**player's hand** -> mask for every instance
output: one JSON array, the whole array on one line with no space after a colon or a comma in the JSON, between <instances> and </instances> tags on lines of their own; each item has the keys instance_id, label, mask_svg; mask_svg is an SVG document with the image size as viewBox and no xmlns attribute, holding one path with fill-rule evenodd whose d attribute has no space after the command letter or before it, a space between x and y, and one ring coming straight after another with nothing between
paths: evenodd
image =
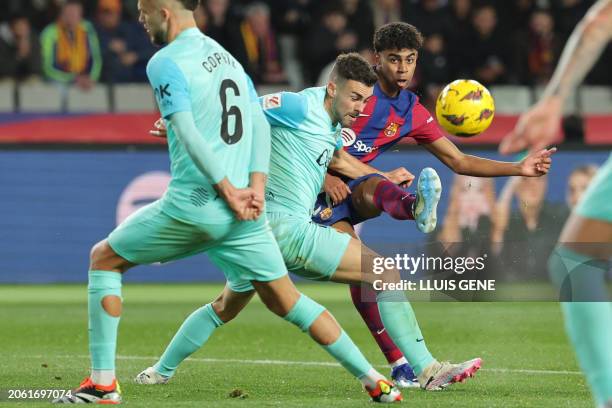
<instances>
[{"instance_id":1,"label":"player's hand","mask_svg":"<svg viewBox=\"0 0 612 408\"><path fill-rule=\"evenodd\" d=\"M324 191L331 199L333 205L335 206L343 202L347 198L351 191L347 184L340 178L326 173L324 184Z\"/></svg>"},{"instance_id":2,"label":"player's hand","mask_svg":"<svg viewBox=\"0 0 612 408\"><path fill-rule=\"evenodd\" d=\"M403 188L409 187L412 183L415 178L415 176L403 167L401 167L391 171L382 174L392 182L398 185Z\"/></svg>"},{"instance_id":3,"label":"player's hand","mask_svg":"<svg viewBox=\"0 0 612 408\"><path fill-rule=\"evenodd\" d=\"M543 149L537 152L529 154L527 157L520 162L520 166L521 176L530 177L538 177L548 173L549 170L552 163L551 155L555 153L558 150L554 147L550 149Z\"/></svg>"},{"instance_id":4,"label":"player's hand","mask_svg":"<svg viewBox=\"0 0 612 408\"><path fill-rule=\"evenodd\" d=\"M562 107L562 101L558 98L550 97L541 101L519 117L518 121L513 130L501 142L499 148L499 152L503 154L509 154L519 152L528 149L531 151L538 151L555 142L561 131Z\"/></svg>"},{"instance_id":5,"label":"player's hand","mask_svg":"<svg viewBox=\"0 0 612 408\"><path fill-rule=\"evenodd\" d=\"M257 200L255 191L249 187L250 188L238 189L234 189L231 194L224 198L238 220L243 221L249 221L256 220L261 214L263 210L263 200Z\"/></svg>"},{"instance_id":6,"label":"player's hand","mask_svg":"<svg viewBox=\"0 0 612 408\"><path fill-rule=\"evenodd\" d=\"M153 124L153 129L149 131L149 134L156 137L165 138L167 137L167 130L165 126L164 119L160 118Z\"/></svg>"},{"instance_id":7,"label":"player's hand","mask_svg":"<svg viewBox=\"0 0 612 408\"><path fill-rule=\"evenodd\" d=\"M225 178L218 183L214 185L215 190L217 191L219 195L227 204L234 214L237 219L241 221L248 221L257 219L261 214L263 210L263 203L257 199L255 191L251 187L240 189L235 188L227 178Z\"/></svg>"}]
</instances>

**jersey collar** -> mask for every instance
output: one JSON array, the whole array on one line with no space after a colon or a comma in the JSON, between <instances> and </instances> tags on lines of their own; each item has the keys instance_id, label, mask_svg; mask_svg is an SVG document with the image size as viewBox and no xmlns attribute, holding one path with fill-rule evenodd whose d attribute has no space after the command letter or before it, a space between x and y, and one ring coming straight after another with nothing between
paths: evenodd
<instances>
[{"instance_id":1,"label":"jersey collar","mask_svg":"<svg viewBox=\"0 0 612 408\"><path fill-rule=\"evenodd\" d=\"M182 31L176 38L176 39L180 39L185 37L189 37L199 35L203 35L197 27L193 27Z\"/></svg>"}]
</instances>

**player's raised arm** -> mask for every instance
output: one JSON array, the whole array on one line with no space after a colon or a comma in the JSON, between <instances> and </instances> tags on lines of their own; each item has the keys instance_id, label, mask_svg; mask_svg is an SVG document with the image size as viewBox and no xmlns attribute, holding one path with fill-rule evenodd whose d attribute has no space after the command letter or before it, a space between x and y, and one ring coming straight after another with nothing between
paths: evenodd
<instances>
[{"instance_id":1,"label":"player's raised arm","mask_svg":"<svg viewBox=\"0 0 612 408\"><path fill-rule=\"evenodd\" d=\"M521 161L517 162L506 162L493 160L466 154L460 151L455 144L448 139L444 137L424 146L428 150L447 166L457 174L480 177L518 176L535 177L544 175L548 172L552 163L551 155L556 152L556 148L542 150L531 154Z\"/></svg>"},{"instance_id":2,"label":"player's raised arm","mask_svg":"<svg viewBox=\"0 0 612 408\"><path fill-rule=\"evenodd\" d=\"M538 150L545 147L554 141L560 132L563 105L568 97L576 87L584 78L598 59L606 45L612 38L612 0L599 0L590 10L577 26L567 42L559 63L539 102L529 110L521 115L513 131L507 135L500 145L499 151L504 154L508 154L520 151L527 148Z\"/></svg>"}]
</instances>

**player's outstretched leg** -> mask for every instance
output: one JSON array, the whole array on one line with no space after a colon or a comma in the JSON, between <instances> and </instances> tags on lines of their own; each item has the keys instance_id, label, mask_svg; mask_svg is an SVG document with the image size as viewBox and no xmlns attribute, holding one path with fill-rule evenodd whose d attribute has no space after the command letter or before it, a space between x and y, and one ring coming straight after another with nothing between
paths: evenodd
<instances>
[{"instance_id":1,"label":"player's outstretched leg","mask_svg":"<svg viewBox=\"0 0 612 408\"><path fill-rule=\"evenodd\" d=\"M456 382L460 382L473 375L481 367L481 359L477 358L458 364L453 364L446 362L440 363L432 356L427 347L415 316L414 312L403 291L389 290L376 290L376 301L379 307L380 316L385 329L409 362L418 378L421 388L428 390L438 390ZM360 283L371 285L376 281L382 279L386 282L399 282L399 273L395 270L387 272L383 275L377 275L361 265L371 265L378 255L355 239L351 239L338 268L332 277L333 281L356 284Z\"/></svg>"},{"instance_id":2,"label":"player's outstretched leg","mask_svg":"<svg viewBox=\"0 0 612 408\"><path fill-rule=\"evenodd\" d=\"M382 212L386 212L392 217L399 220L415 220L420 231L428 233L435 229L437 221L437 205L439 201L442 189L440 178L433 168L425 168L420 173L417 184L417 195L410 194L392 182L382 177L371 177L354 187L351 197L353 206L359 215L366 219L376 217Z\"/></svg>"},{"instance_id":3,"label":"player's outstretched leg","mask_svg":"<svg viewBox=\"0 0 612 408\"><path fill-rule=\"evenodd\" d=\"M117 404L121 403L121 394L119 385L115 377L115 358L117 333L122 307L121 289L122 274L132 265L113 251L106 240L95 245L91 252L88 289L89 347L91 359L91 374L68 396L52 401L56 403L84 403Z\"/></svg>"},{"instance_id":4,"label":"player's outstretched leg","mask_svg":"<svg viewBox=\"0 0 612 408\"><path fill-rule=\"evenodd\" d=\"M378 345L388 362L391 368L391 380L400 388L418 388L420 385L412 368L402 353L392 340L385 329L380 316L377 303L364 301L363 299L375 299L376 295L375 291L368 286L362 285L349 285L352 302L367 326ZM339 231L344 232L350 235L355 239L359 239L352 225L347 220L342 220L333 224L333 228Z\"/></svg>"},{"instance_id":5,"label":"player's outstretched leg","mask_svg":"<svg viewBox=\"0 0 612 408\"><path fill-rule=\"evenodd\" d=\"M350 285L350 290L352 301L391 367L391 378L396 385L401 388L416 388L420 387L417 378L405 357L400 350L395 344L385 329L381 319L377 303L365 301L362 299L375 299L376 293L369 286L355 285Z\"/></svg>"},{"instance_id":6,"label":"player's outstretched leg","mask_svg":"<svg viewBox=\"0 0 612 408\"><path fill-rule=\"evenodd\" d=\"M253 290L242 292L236 292L226 286L221 294L212 302L196 310L185 320L156 364L144 370L136 376L134 381L139 384L164 384L170 380L180 363L204 345L215 329L235 318L248 303L254 294Z\"/></svg>"},{"instance_id":7,"label":"player's outstretched leg","mask_svg":"<svg viewBox=\"0 0 612 408\"><path fill-rule=\"evenodd\" d=\"M297 326L304 332L308 332L317 343L363 384L373 401L387 403L403 400L401 394L397 388L382 375L375 370L329 312L322 306L298 291L289 278L285 277L269 282L252 282L262 301L271 311Z\"/></svg>"},{"instance_id":8,"label":"player's outstretched leg","mask_svg":"<svg viewBox=\"0 0 612 408\"><path fill-rule=\"evenodd\" d=\"M559 244L549 259L549 269L551 277L560 289L561 305L566 325L566 330L575 350L581 367L589 383L598 406L612 405L612 308L605 283L605 275L608 270L608 260L612 255L612 222L585 218L572 213L561 236ZM605 203L599 203L604 208L609 208L608 198ZM587 208L590 203L585 201L582 206Z\"/></svg>"}]
</instances>

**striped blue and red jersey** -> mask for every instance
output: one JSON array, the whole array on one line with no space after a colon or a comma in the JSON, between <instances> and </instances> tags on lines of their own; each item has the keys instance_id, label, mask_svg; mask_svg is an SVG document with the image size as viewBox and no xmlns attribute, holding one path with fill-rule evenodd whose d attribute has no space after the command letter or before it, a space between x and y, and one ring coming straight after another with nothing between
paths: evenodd
<instances>
[{"instance_id":1,"label":"striped blue and red jersey","mask_svg":"<svg viewBox=\"0 0 612 408\"><path fill-rule=\"evenodd\" d=\"M418 144L428 144L444 136L431 115L424 106L419 103L419 98L412 92L408 90L401 90L397 97L388 97L381 89L377 82L374 87L373 95L367 103L362 115L356 120L351 129L342 129L342 138L345 150L364 163L368 163L406 137L414 138Z\"/></svg>"}]
</instances>

